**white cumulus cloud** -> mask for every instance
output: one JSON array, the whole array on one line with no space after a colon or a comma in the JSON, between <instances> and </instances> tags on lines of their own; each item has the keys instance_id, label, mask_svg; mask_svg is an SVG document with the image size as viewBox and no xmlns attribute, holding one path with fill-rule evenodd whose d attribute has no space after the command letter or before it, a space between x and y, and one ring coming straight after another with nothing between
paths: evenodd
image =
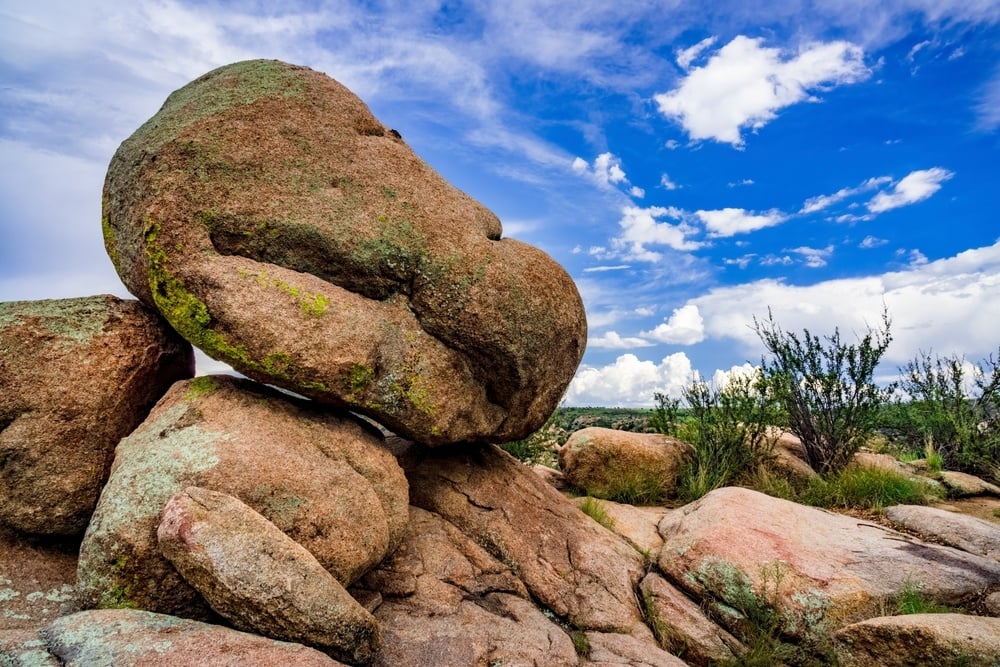
<instances>
[{"instance_id":1,"label":"white cumulus cloud","mask_svg":"<svg viewBox=\"0 0 1000 667\"><path fill-rule=\"evenodd\" d=\"M940 167L934 167L929 169L913 171L896 183L891 192L881 192L874 196L867 204L867 209L873 213L879 213L923 201L931 196L941 189L943 182L952 178L955 173Z\"/></svg>"},{"instance_id":2,"label":"white cumulus cloud","mask_svg":"<svg viewBox=\"0 0 1000 667\"><path fill-rule=\"evenodd\" d=\"M663 258L661 253L650 249L646 246L663 246L681 251L691 251L702 247L701 243L688 238L697 233L697 229L684 221L684 211L671 207L647 207L626 206L622 210L622 217L619 222L622 231L620 235L611 240L612 245L621 256L628 260L655 262ZM660 222L661 218L674 218L679 223Z\"/></svg>"},{"instance_id":3,"label":"white cumulus cloud","mask_svg":"<svg viewBox=\"0 0 1000 667\"><path fill-rule=\"evenodd\" d=\"M715 210L695 210L695 214L705 225L712 237L726 237L754 231L779 224L785 220L787 216L776 210L760 213L753 213L741 208L726 208Z\"/></svg>"},{"instance_id":4,"label":"white cumulus cloud","mask_svg":"<svg viewBox=\"0 0 1000 667\"><path fill-rule=\"evenodd\" d=\"M688 345L696 344L704 340L704 323L697 306L692 304L687 304L680 308L674 309L670 318L650 331L641 332L640 336L652 339L662 343Z\"/></svg>"},{"instance_id":5,"label":"white cumulus cloud","mask_svg":"<svg viewBox=\"0 0 1000 667\"><path fill-rule=\"evenodd\" d=\"M776 48L764 47L763 40L740 35L713 54L705 65L691 69L674 90L653 96L661 113L679 122L693 140L710 139L740 147L745 143L741 132L747 128L757 130L776 118L778 111L793 104L814 99L812 92L864 80L872 73L865 64L863 48L846 41L808 44L794 54L787 54ZM687 65L704 50L711 46L711 42L704 41L678 55L678 62Z\"/></svg>"},{"instance_id":6,"label":"white cumulus cloud","mask_svg":"<svg viewBox=\"0 0 1000 667\"><path fill-rule=\"evenodd\" d=\"M640 360L635 354L625 353L607 366L599 367L584 365L578 370L566 393L565 400L567 404L578 406L608 406L651 407L654 403L654 394L658 392L679 398L682 389L689 384L693 376L690 359L683 353L671 354L658 363L648 360Z\"/></svg>"}]
</instances>

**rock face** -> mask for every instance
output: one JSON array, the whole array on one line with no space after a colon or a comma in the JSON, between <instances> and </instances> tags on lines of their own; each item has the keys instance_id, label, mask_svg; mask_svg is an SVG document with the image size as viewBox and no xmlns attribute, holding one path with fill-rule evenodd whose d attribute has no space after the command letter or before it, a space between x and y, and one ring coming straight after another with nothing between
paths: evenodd
<instances>
[{"instance_id":1,"label":"rock face","mask_svg":"<svg viewBox=\"0 0 1000 667\"><path fill-rule=\"evenodd\" d=\"M533 666L537 664L568 667L577 665L577 656L569 636L530 602L527 590L511 568L495 558L439 515L411 507L411 518L403 544L384 562L364 578L360 585L381 593L384 602L374 611L383 626L384 640L375 663L381 667L422 667L426 665L478 665Z\"/></svg>"},{"instance_id":2,"label":"rock face","mask_svg":"<svg viewBox=\"0 0 1000 667\"><path fill-rule=\"evenodd\" d=\"M658 560L661 570L696 597L738 608L741 600L751 595L782 610L787 633L799 636L837 628L851 622L879 615L883 606L897 599L905 586L917 584L928 599L945 604L958 604L1000 580L1000 563L944 546L923 543L889 529L846 516L799 505L746 489L732 487L715 490L695 502L665 516L659 529L666 542Z\"/></svg>"},{"instance_id":3,"label":"rock face","mask_svg":"<svg viewBox=\"0 0 1000 667\"><path fill-rule=\"evenodd\" d=\"M223 492L240 499L304 547L344 586L356 580L400 543L407 519L408 497L406 478L392 455L381 447L381 435L349 416L321 409L246 381L226 376L209 376L175 384L140 427L119 444L111 474L81 546L77 585L87 606L130 606L195 618L208 618L208 608L159 551L156 533L162 510L170 498L190 485Z\"/></svg>"},{"instance_id":4,"label":"rock face","mask_svg":"<svg viewBox=\"0 0 1000 667\"><path fill-rule=\"evenodd\" d=\"M973 475L956 471L942 471L939 476L951 496L960 497L982 495L1000 496L1000 487L985 481Z\"/></svg>"},{"instance_id":5,"label":"rock face","mask_svg":"<svg viewBox=\"0 0 1000 667\"><path fill-rule=\"evenodd\" d=\"M597 427L589 427L573 433L559 451L559 463L567 481L592 496L614 499L629 495L634 490L643 490L649 496L665 496L669 490L675 487L680 468L692 448L689 444L665 435L629 432Z\"/></svg>"},{"instance_id":6,"label":"rock face","mask_svg":"<svg viewBox=\"0 0 1000 667\"><path fill-rule=\"evenodd\" d=\"M319 651L300 645L277 641L215 625L138 610L115 609L86 611L59 618L41 631L42 647L35 646L35 658L43 647L60 661L51 664L77 667L110 665L125 667L148 665L160 667L187 667L194 665L209 667L270 667L277 665L292 667L344 667Z\"/></svg>"},{"instance_id":7,"label":"rock face","mask_svg":"<svg viewBox=\"0 0 1000 667\"><path fill-rule=\"evenodd\" d=\"M496 216L449 184L420 160L396 133L382 125L356 96L326 75L279 61L241 62L214 70L172 94L158 113L121 145L110 165L104 192L105 245L123 281L140 300L156 308L189 341L250 377L371 416L395 432L428 444L514 440L537 430L556 406L581 359L586 337L585 313L572 279L543 252L502 236Z\"/></svg>"},{"instance_id":8,"label":"rock face","mask_svg":"<svg viewBox=\"0 0 1000 667\"><path fill-rule=\"evenodd\" d=\"M649 633L642 623L634 591L644 571L643 557L622 539L593 521L532 471L495 446L425 450L402 456L411 486L412 504L442 516L514 571L537 601L581 630Z\"/></svg>"},{"instance_id":9,"label":"rock face","mask_svg":"<svg viewBox=\"0 0 1000 667\"><path fill-rule=\"evenodd\" d=\"M908 667L914 665L961 665L969 667L994 667L1000 663L1000 619L959 614L916 614L903 616L881 617L853 624L842 629L833 636L839 666L844 667Z\"/></svg>"},{"instance_id":10,"label":"rock face","mask_svg":"<svg viewBox=\"0 0 1000 667\"><path fill-rule=\"evenodd\" d=\"M136 427L172 383L194 374L192 347L167 328L160 318L140 304L108 295L73 299L0 303L0 522L27 533L72 535L82 533L96 505L102 482L106 479L116 443Z\"/></svg>"},{"instance_id":11,"label":"rock face","mask_svg":"<svg viewBox=\"0 0 1000 667\"><path fill-rule=\"evenodd\" d=\"M372 658L380 640L379 625L316 560L311 554L262 516L231 495L190 486L167 502L157 533L161 551L188 582L197 589L213 609L239 629L282 640L306 644L353 663L368 664Z\"/></svg>"},{"instance_id":12,"label":"rock face","mask_svg":"<svg viewBox=\"0 0 1000 667\"><path fill-rule=\"evenodd\" d=\"M984 520L932 507L908 505L899 505L887 508L886 517L890 520L900 524L926 538L933 538L939 541L967 552L1000 561L1000 525Z\"/></svg>"}]
</instances>

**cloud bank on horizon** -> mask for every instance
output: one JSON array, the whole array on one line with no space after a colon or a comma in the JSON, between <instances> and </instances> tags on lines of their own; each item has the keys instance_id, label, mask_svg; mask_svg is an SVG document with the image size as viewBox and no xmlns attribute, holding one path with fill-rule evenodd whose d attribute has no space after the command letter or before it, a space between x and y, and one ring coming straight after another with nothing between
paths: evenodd
<instances>
[{"instance_id":1,"label":"cloud bank on horizon","mask_svg":"<svg viewBox=\"0 0 1000 667\"><path fill-rule=\"evenodd\" d=\"M860 332L888 306L895 338L886 356L886 376L922 350L982 359L1000 346L1000 228L996 218L1000 108L1000 5L949 0L894 0L878 3L813 2L794 7L761 2L677 3L671 10L651 1L623 5L598 2L423 3L402 7L351 1L282 3L274 8L237 1L140 0L124 3L10 1L0 11L0 300L56 298L106 292L127 295L104 252L100 231L100 193L107 164L118 144L155 112L169 93L214 67L247 58L278 58L324 71L354 90L434 168L501 216L505 231L553 254L576 280L588 310L589 349L565 400L571 405L651 406L655 392L675 394L696 374L719 381L759 360L762 349L751 324L770 309L781 326L793 330Z\"/></svg>"}]
</instances>

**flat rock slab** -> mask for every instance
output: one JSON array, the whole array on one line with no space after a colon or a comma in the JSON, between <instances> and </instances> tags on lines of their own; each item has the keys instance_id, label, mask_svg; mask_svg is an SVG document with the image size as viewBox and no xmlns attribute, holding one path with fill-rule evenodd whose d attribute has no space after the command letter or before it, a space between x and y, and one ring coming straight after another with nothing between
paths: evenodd
<instances>
[{"instance_id":1,"label":"flat rock slab","mask_svg":"<svg viewBox=\"0 0 1000 667\"><path fill-rule=\"evenodd\" d=\"M344 667L341 663L314 649L300 645L269 639L220 626L138 610L117 609L85 611L57 619L39 633L45 651L59 660L57 664L69 667L139 667L147 664L162 667L272 667L277 664L286 667ZM33 647L37 658L41 648L36 643Z\"/></svg>"},{"instance_id":2,"label":"flat rock slab","mask_svg":"<svg viewBox=\"0 0 1000 667\"><path fill-rule=\"evenodd\" d=\"M763 602L778 605L785 615L785 631L801 636L879 615L883 606L897 598L906 586L920 585L927 598L945 604L958 604L1000 581L1000 563L946 546L925 543L895 531L858 519L789 502L746 489L731 487L716 490L665 517L659 527L665 543L658 562L662 572L697 598L737 607L751 594Z\"/></svg>"},{"instance_id":3,"label":"flat rock slab","mask_svg":"<svg viewBox=\"0 0 1000 667\"><path fill-rule=\"evenodd\" d=\"M1000 487L971 474L954 471L941 471L940 478L951 496L960 497L977 496L981 495L1000 496Z\"/></svg>"},{"instance_id":4,"label":"flat rock slab","mask_svg":"<svg viewBox=\"0 0 1000 667\"><path fill-rule=\"evenodd\" d=\"M913 665L961 665L965 667L996 667L1000 662L1000 618L971 616L960 614L915 614L911 615L874 618L844 627L833 636L833 644L841 667L909 667Z\"/></svg>"},{"instance_id":5,"label":"flat rock slab","mask_svg":"<svg viewBox=\"0 0 1000 667\"><path fill-rule=\"evenodd\" d=\"M632 636L614 633L586 632L588 649L587 654L581 657L579 665L583 667L687 667L687 663L674 655L649 644L648 642Z\"/></svg>"},{"instance_id":6,"label":"flat rock slab","mask_svg":"<svg viewBox=\"0 0 1000 667\"><path fill-rule=\"evenodd\" d=\"M663 507L649 506L637 506L589 497L579 497L571 500L580 508L586 503L592 503L603 512L607 520L608 528L628 541L642 554L648 554L651 559L657 556L664 542L658 531L658 524L669 510Z\"/></svg>"},{"instance_id":7,"label":"flat rock slab","mask_svg":"<svg viewBox=\"0 0 1000 667\"><path fill-rule=\"evenodd\" d=\"M1000 561L1000 525L984 520L933 507L908 505L898 505L886 509L886 518L929 539L934 539L967 552Z\"/></svg>"},{"instance_id":8,"label":"flat rock slab","mask_svg":"<svg viewBox=\"0 0 1000 667\"><path fill-rule=\"evenodd\" d=\"M408 487L402 470L391 453L381 447L382 434L357 418L231 376L206 376L174 385L141 426L119 444L110 477L81 545L77 587L86 606L130 606L203 620L213 618L203 600L161 553L156 539L161 513L169 498L191 485L226 493L240 499L309 551L344 586L358 579L400 543L408 516Z\"/></svg>"},{"instance_id":9,"label":"flat rock slab","mask_svg":"<svg viewBox=\"0 0 1000 667\"><path fill-rule=\"evenodd\" d=\"M556 407L581 360L586 341L586 317L576 286L563 269L539 249L504 237L497 216L452 186L415 155L398 134L377 120L361 100L335 80L307 68L268 59L234 63L207 73L169 96L158 113L121 144L110 165L103 194L105 246L122 280L141 301L158 309L179 333L207 353L255 379L370 416L394 432L428 444L516 440L538 430Z\"/></svg>"},{"instance_id":10,"label":"flat rock slab","mask_svg":"<svg viewBox=\"0 0 1000 667\"><path fill-rule=\"evenodd\" d=\"M105 295L70 299L0 303L0 523L27 533L80 535L86 527L109 469L116 444L142 421L155 403L175 381L193 376L194 368L192 347L172 331L158 315L138 302Z\"/></svg>"},{"instance_id":11,"label":"flat rock slab","mask_svg":"<svg viewBox=\"0 0 1000 667\"><path fill-rule=\"evenodd\" d=\"M371 660L381 639L378 622L348 594L305 548L295 542L265 518L237 499L225 494L196 487L189 487L167 502L158 530L158 540L161 550L185 579L200 592L212 609L241 630L315 647L335 657L355 663L368 664Z\"/></svg>"}]
</instances>

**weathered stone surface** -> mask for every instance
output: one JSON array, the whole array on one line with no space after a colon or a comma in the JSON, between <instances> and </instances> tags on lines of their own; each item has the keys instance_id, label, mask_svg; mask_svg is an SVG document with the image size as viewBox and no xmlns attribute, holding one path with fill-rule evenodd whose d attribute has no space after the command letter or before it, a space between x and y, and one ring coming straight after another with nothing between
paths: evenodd
<instances>
[{"instance_id":1,"label":"weathered stone surface","mask_svg":"<svg viewBox=\"0 0 1000 667\"><path fill-rule=\"evenodd\" d=\"M189 584L199 591L214 611L229 621L238 629L277 639L309 645L348 662L366 664L371 661L380 641L379 625L318 562L308 551L247 505L229 495L197 487L189 487L168 500L157 533L160 549Z\"/></svg>"},{"instance_id":2,"label":"weathered stone surface","mask_svg":"<svg viewBox=\"0 0 1000 667\"><path fill-rule=\"evenodd\" d=\"M586 632L589 648L588 656L580 661L581 667L685 667L687 663L675 656L633 636L614 633Z\"/></svg>"},{"instance_id":3,"label":"weathered stone surface","mask_svg":"<svg viewBox=\"0 0 1000 667\"><path fill-rule=\"evenodd\" d=\"M898 505L886 509L886 518L900 524L926 538L936 540L968 552L1000 561L1000 524L928 506Z\"/></svg>"},{"instance_id":4,"label":"weathered stone surface","mask_svg":"<svg viewBox=\"0 0 1000 667\"><path fill-rule=\"evenodd\" d=\"M646 489L664 496L674 487L682 464L691 451L691 445L665 435L629 432L597 427L590 427L574 432L559 451L559 464L567 481L592 496L603 498L621 497L631 489Z\"/></svg>"},{"instance_id":5,"label":"weathered stone surface","mask_svg":"<svg viewBox=\"0 0 1000 667\"><path fill-rule=\"evenodd\" d=\"M840 667L909 667L915 665L961 665L965 667L996 667L1000 662L1000 619L956 614L917 614L911 615L874 618L844 627L833 636L834 645Z\"/></svg>"},{"instance_id":6,"label":"weathered stone surface","mask_svg":"<svg viewBox=\"0 0 1000 667\"><path fill-rule=\"evenodd\" d=\"M928 544L875 524L778 499L754 491L734 487L715 490L695 502L667 515L659 526L665 541L658 566L670 579L700 599L732 605L751 593L779 606L785 614L787 632L801 636L818 629L833 628L880 614L883 606L896 599L907 585L919 584L927 598L943 603L957 604L1000 580L1000 563L945 546Z\"/></svg>"},{"instance_id":7,"label":"weathered stone surface","mask_svg":"<svg viewBox=\"0 0 1000 667\"><path fill-rule=\"evenodd\" d=\"M0 303L0 521L22 532L69 535L82 533L94 509L118 441L134 429L173 382L194 375L192 347L171 331L159 317L137 302L106 295L71 299Z\"/></svg>"},{"instance_id":8,"label":"weathered stone surface","mask_svg":"<svg viewBox=\"0 0 1000 667\"><path fill-rule=\"evenodd\" d=\"M273 640L224 627L140 610L117 609L84 611L58 619L40 632L48 651L68 667L139 667L145 665L160 667L272 667L277 664L286 667L335 667L343 665L317 650L300 645Z\"/></svg>"},{"instance_id":9,"label":"weathered stone surface","mask_svg":"<svg viewBox=\"0 0 1000 667\"><path fill-rule=\"evenodd\" d=\"M39 636L37 630L20 629L22 630L0 630L0 663L6 667L62 667L63 663L45 649L45 643Z\"/></svg>"},{"instance_id":10,"label":"weathered stone surface","mask_svg":"<svg viewBox=\"0 0 1000 667\"><path fill-rule=\"evenodd\" d=\"M590 630L649 633L643 625L634 592L645 568L640 554L623 540L597 524L525 466L495 446L425 449L403 454L400 459L406 462L413 504L442 516L516 572L534 599L579 629Z\"/></svg>"},{"instance_id":11,"label":"weathered stone surface","mask_svg":"<svg viewBox=\"0 0 1000 667\"><path fill-rule=\"evenodd\" d=\"M38 628L59 616L79 610L75 588L77 552L79 547L79 538L43 538L29 537L0 527L0 630Z\"/></svg>"},{"instance_id":12,"label":"weathered stone surface","mask_svg":"<svg viewBox=\"0 0 1000 667\"><path fill-rule=\"evenodd\" d=\"M663 507L648 506L650 507L635 506L591 497L577 497L571 501L579 507L588 502L594 503L603 510L609 522L608 528L628 541L642 554L648 554L649 559L655 559L664 543L658 531L658 524L669 510Z\"/></svg>"},{"instance_id":13,"label":"weathered stone surface","mask_svg":"<svg viewBox=\"0 0 1000 667\"><path fill-rule=\"evenodd\" d=\"M429 444L522 439L542 425L557 405L582 356L586 338L585 312L573 281L550 257L530 246L501 236L501 225L493 214L451 185L418 158L397 133L382 125L353 93L320 72L276 61L256 60L231 64L208 73L169 96L161 110L121 145L111 163L104 190L105 247L127 287L145 303L156 306L183 336L212 356L254 378L369 415L393 431Z\"/></svg>"},{"instance_id":14,"label":"weathered stone surface","mask_svg":"<svg viewBox=\"0 0 1000 667\"><path fill-rule=\"evenodd\" d=\"M941 471L940 476L941 481L947 489L950 496L959 497L982 495L1000 496L1000 487L973 475L956 471Z\"/></svg>"},{"instance_id":15,"label":"weathered stone surface","mask_svg":"<svg viewBox=\"0 0 1000 667\"><path fill-rule=\"evenodd\" d=\"M374 611L383 628L383 643L375 664L386 667L421 667L425 665L576 665L577 657L572 643L566 633L528 600L527 590L511 569L438 515L414 507L404 542L385 562L365 576L360 585L382 592L383 603Z\"/></svg>"},{"instance_id":16,"label":"weathered stone surface","mask_svg":"<svg viewBox=\"0 0 1000 667\"><path fill-rule=\"evenodd\" d=\"M112 472L81 546L77 586L87 606L135 606L148 610L198 618L211 618L202 600L160 553L155 536L161 512L168 499L188 486L199 486L236 496L304 547L344 586L356 580L394 548L402 538L408 511L407 481L393 456L380 446L382 436L350 415L330 412L247 381L225 376L209 376L175 384L139 428L119 444Z\"/></svg>"},{"instance_id":17,"label":"weathered stone surface","mask_svg":"<svg viewBox=\"0 0 1000 667\"><path fill-rule=\"evenodd\" d=\"M683 658L687 664L705 667L716 662L732 660L744 650L742 644L728 632L708 618L698 605L658 574L650 573L641 581L640 589L647 608L647 616L662 645Z\"/></svg>"},{"instance_id":18,"label":"weathered stone surface","mask_svg":"<svg viewBox=\"0 0 1000 667\"><path fill-rule=\"evenodd\" d=\"M809 464L805 448L800 439L792 433L772 427L767 430L768 437L774 438L774 445L772 451L774 458L769 464L770 468L786 476L795 482L804 483L818 476Z\"/></svg>"}]
</instances>

